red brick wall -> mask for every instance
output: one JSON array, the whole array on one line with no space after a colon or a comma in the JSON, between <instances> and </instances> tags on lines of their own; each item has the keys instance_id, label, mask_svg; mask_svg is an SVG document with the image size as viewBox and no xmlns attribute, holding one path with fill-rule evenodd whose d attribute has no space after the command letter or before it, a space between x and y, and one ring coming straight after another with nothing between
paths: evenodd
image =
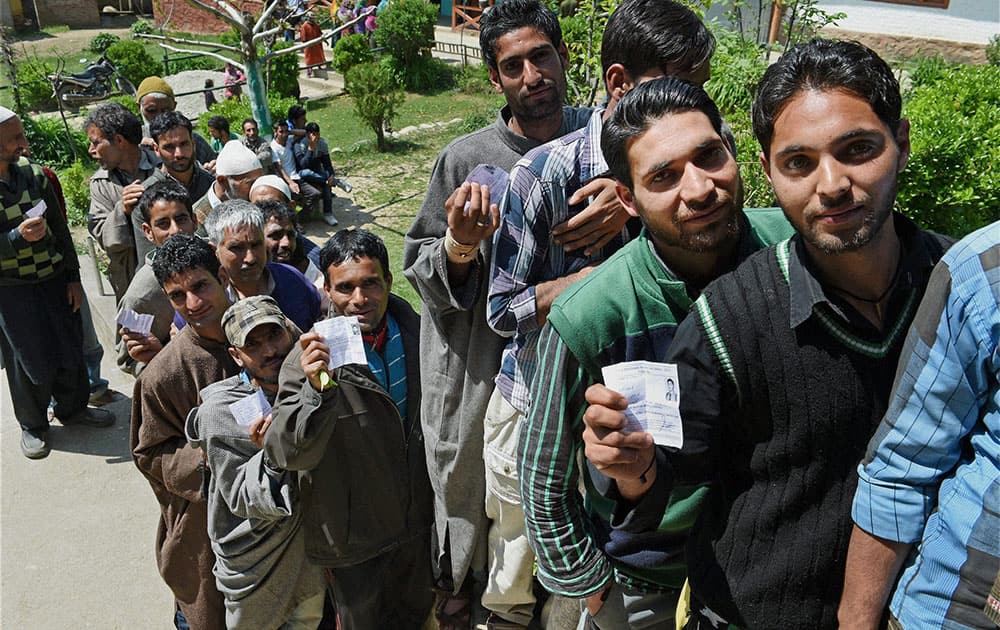
<instances>
[{"instance_id":1,"label":"red brick wall","mask_svg":"<svg viewBox=\"0 0 1000 630\"><path fill-rule=\"evenodd\" d=\"M168 20L167 28L176 31L196 33L218 33L228 30L228 24L205 10L185 0L153 0L153 11L155 24L159 26ZM263 0L230 0L230 4L236 8L253 14L259 12L263 4ZM212 0L205 0L205 2L212 4Z\"/></svg>"},{"instance_id":2,"label":"red brick wall","mask_svg":"<svg viewBox=\"0 0 1000 630\"><path fill-rule=\"evenodd\" d=\"M100 14L97 0L45 0L34 3L38 13L38 19L41 27L56 25L66 25L74 27L97 27L101 26Z\"/></svg>"}]
</instances>

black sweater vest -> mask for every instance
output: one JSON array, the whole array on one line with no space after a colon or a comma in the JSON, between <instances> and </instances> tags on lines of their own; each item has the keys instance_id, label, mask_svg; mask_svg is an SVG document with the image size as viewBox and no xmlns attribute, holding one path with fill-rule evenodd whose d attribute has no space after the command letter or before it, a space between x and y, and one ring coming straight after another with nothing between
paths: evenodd
<instances>
[{"instance_id":1,"label":"black sweater vest","mask_svg":"<svg viewBox=\"0 0 1000 630\"><path fill-rule=\"evenodd\" d=\"M714 611L731 623L750 628L834 628L842 586L847 548L852 526L851 507L857 480L856 468L887 406L901 348L924 286L899 291L895 305L896 325L889 324L882 339L863 339L832 333L829 310L820 318L816 314L793 330L789 323L789 286L778 256L788 252L787 242L758 253L705 291L699 313L706 339L721 334L714 346L725 377L722 427L716 457L716 489L689 541L689 577L693 592Z\"/></svg>"}]
</instances>

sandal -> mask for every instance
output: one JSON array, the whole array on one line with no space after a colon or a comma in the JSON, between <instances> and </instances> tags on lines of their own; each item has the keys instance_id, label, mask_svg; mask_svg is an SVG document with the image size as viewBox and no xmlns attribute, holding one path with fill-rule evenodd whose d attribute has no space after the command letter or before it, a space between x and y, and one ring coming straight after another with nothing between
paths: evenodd
<instances>
[{"instance_id":1,"label":"sandal","mask_svg":"<svg viewBox=\"0 0 1000 630\"><path fill-rule=\"evenodd\" d=\"M457 594L453 594L449 591L438 590L434 614L439 630L469 630L471 621L471 598L469 592L461 591ZM448 608L457 602L461 602L460 606L452 612L446 612Z\"/></svg>"}]
</instances>

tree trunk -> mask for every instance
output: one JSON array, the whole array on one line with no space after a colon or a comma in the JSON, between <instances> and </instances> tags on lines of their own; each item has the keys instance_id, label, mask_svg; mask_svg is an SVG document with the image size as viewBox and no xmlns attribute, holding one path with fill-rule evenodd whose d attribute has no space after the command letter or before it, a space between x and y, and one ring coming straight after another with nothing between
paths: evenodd
<instances>
[{"instance_id":1,"label":"tree trunk","mask_svg":"<svg viewBox=\"0 0 1000 630\"><path fill-rule=\"evenodd\" d=\"M247 92L250 100L252 115L258 123L260 135L264 137L270 137L272 133L272 121L266 97L266 90L262 65L259 59L247 60L246 63Z\"/></svg>"}]
</instances>

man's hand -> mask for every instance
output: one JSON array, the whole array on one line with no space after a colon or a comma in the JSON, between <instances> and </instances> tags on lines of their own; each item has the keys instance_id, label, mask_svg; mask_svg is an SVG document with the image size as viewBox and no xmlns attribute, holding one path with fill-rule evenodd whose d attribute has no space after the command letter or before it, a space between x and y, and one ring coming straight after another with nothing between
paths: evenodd
<instances>
[{"instance_id":1,"label":"man's hand","mask_svg":"<svg viewBox=\"0 0 1000 630\"><path fill-rule=\"evenodd\" d=\"M300 192L300 188L298 183L293 180L293 181L288 182L290 191L294 195L298 195Z\"/></svg>"},{"instance_id":2,"label":"man's hand","mask_svg":"<svg viewBox=\"0 0 1000 630\"><path fill-rule=\"evenodd\" d=\"M609 593L611 589L611 584L607 584L602 590L587 597L584 600L586 606L589 614L592 617L596 616L602 608L607 599Z\"/></svg>"},{"instance_id":3,"label":"man's hand","mask_svg":"<svg viewBox=\"0 0 1000 630\"><path fill-rule=\"evenodd\" d=\"M83 305L84 295L82 285L80 282L67 282L67 301L73 312L77 312Z\"/></svg>"},{"instance_id":4,"label":"man's hand","mask_svg":"<svg viewBox=\"0 0 1000 630\"><path fill-rule=\"evenodd\" d=\"M202 167L207 171L214 176L215 174L216 160L212 160L202 164Z\"/></svg>"},{"instance_id":5,"label":"man's hand","mask_svg":"<svg viewBox=\"0 0 1000 630\"><path fill-rule=\"evenodd\" d=\"M492 237L499 225L499 208L497 204L491 204L489 187L475 183L465 182L455 189L445 203L448 225L451 230L453 238L461 244L470 245ZM470 205L466 212L464 204L468 201Z\"/></svg>"},{"instance_id":6,"label":"man's hand","mask_svg":"<svg viewBox=\"0 0 1000 630\"><path fill-rule=\"evenodd\" d=\"M620 233L630 216L617 198L614 179L600 178L589 182L574 193L567 202L571 206L581 203L591 196L595 196L594 200L582 211L565 222L553 228L552 233L554 240L568 252L586 247L585 252L588 256L597 251Z\"/></svg>"},{"instance_id":7,"label":"man's hand","mask_svg":"<svg viewBox=\"0 0 1000 630\"><path fill-rule=\"evenodd\" d=\"M300 359L300 364L312 387L319 392L323 391L323 384L321 378L321 373L328 372L329 356L329 350L320 335L315 332L309 332L302 335L298 340L303 352Z\"/></svg>"},{"instance_id":8,"label":"man's hand","mask_svg":"<svg viewBox=\"0 0 1000 630\"><path fill-rule=\"evenodd\" d=\"M27 219L19 224L17 228L22 238L28 242L35 242L40 240L46 235L47 229L44 216L35 217Z\"/></svg>"},{"instance_id":9,"label":"man's hand","mask_svg":"<svg viewBox=\"0 0 1000 630\"><path fill-rule=\"evenodd\" d=\"M258 448L263 448L263 440L266 433L272 422L272 416L269 412L268 414L252 422L248 429L248 433L251 440Z\"/></svg>"},{"instance_id":10,"label":"man's hand","mask_svg":"<svg viewBox=\"0 0 1000 630\"><path fill-rule=\"evenodd\" d=\"M123 188L122 193L123 209L126 214L130 216L144 191L144 188L140 180L137 179Z\"/></svg>"},{"instance_id":11,"label":"man's hand","mask_svg":"<svg viewBox=\"0 0 1000 630\"><path fill-rule=\"evenodd\" d=\"M583 433L586 458L602 473L616 480L620 492L626 499L636 499L635 492L641 493L655 476L656 465L649 467L655 456L655 447L652 436L645 432L625 433L626 420L622 411L628 406L625 397L601 384L594 384L585 391L585 399L590 404L583 417L586 427ZM639 478L645 474L647 480L644 484Z\"/></svg>"},{"instance_id":12,"label":"man's hand","mask_svg":"<svg viewBox=\"0 0 1000 630\"><path fill-rule=\"evenodd\" d=\"M125 328L120 328L119 333L123 341L126 345L126 349L130 357L134 360L141 363L147 364L156 356L163 346L157 337L151 334L146 336L132 332Z\"/></svg>"}]
</instances>

